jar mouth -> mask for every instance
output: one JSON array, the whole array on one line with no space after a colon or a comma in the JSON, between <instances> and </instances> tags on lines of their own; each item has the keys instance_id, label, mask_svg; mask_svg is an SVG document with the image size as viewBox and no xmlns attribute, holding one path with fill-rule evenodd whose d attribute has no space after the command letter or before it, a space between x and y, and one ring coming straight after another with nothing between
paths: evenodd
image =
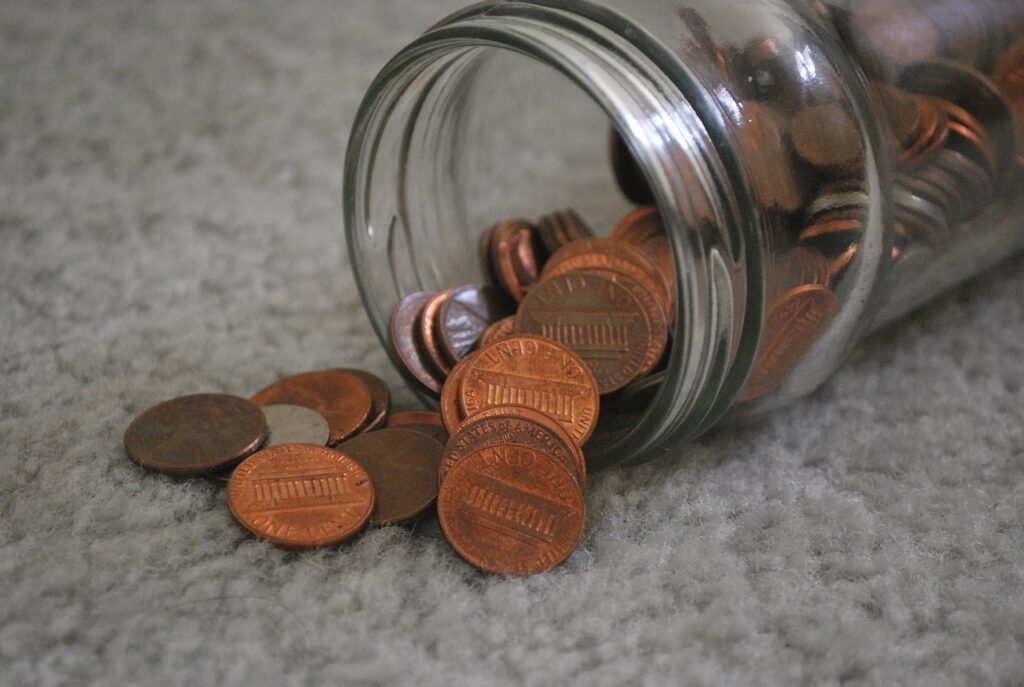
<instances>
[{"instance_id":1,"label":"jar mouth","mask_svg":"<svg viewBox=\"0 0 1024 687\"><path fill-rule=\"evenodd\" d=\"M465 223L468 215L455 205L446 210L442 195L451 176L449 151L474 144L458 136L459 103L474 86L473 78L482 56L494 51L512 52L556 71L593 102L624 139L651 187L671 241L677 273L675 329L664 381L643 408L622 409L610 418L603 410L599 432L586 447L588 464L596 468L643 459L666 443L694 438L726 413L751 367L761 320L759 245L750 229L757 219L744 216L746 185L738 164L722 156L704 121L717 111L695 77L680 71L669 51L622 15L586 2L573 3L573 12L544 2L484 3L453 16L410 45L390 62L371 87L357 117L346 158L344 201L348 247L365 307L381 342L386 342L390 309L404 294L438 285L456 285L438 264L424 265L415 255L412 232L425 232L428 241L441 240L445 222ZM462 229L479 233L503 217L492 217L490 223ZM449 265L459 271L463 261L456 258ZM461 253L475 254L475 241Z\"/></svg>"}]
</instances>

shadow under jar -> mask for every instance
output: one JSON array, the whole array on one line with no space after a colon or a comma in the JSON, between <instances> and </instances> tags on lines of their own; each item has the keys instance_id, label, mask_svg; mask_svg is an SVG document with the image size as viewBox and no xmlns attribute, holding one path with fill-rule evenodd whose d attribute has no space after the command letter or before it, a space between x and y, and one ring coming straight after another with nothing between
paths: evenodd
<instances>
[{"instance_id":1,"label":"shadow under jar","mask_svg":"<svg viewBox=\"0 0 1024 687\"><path fill-rule=\"evenodd\" d=\"M1024 0L886 0L830 2L811 0L604 0L484 1L449 17L400 52L373 83L355 122L346 164L345 217L350 254L366 308L383 342L391 309L406 294L478 281L477 247L480 234L501 219L575 208L603 234L633 207L627 197L647 196L659 209L675 260L676 315L664 380L628 403L607 403L586 457L593 468L651 458L660 446L692 439L719 423L751 420L811 392L830 376L862 336L1024 247L1021 138L1024 127ZM609 156L608 129L618 154Z\"/></svg>"}]
</instances>

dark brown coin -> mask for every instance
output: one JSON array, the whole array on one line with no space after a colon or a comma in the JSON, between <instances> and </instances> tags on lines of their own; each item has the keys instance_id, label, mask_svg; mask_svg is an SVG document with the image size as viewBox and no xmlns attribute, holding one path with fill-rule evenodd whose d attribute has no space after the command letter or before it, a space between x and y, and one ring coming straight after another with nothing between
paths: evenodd
<instances>
[{"instance_id":1,"label":"dark brown coin","mask_svg":"<svg viewBox=\"0 0 1024 687\"><path fill-rule=\"evenodd\" d=\"M425 425L428 424L437 426L443 428L444 424L439 413L435 411L425 410L401 410L393 413L389 416L385 425L388 428L398 428L406 425L421 424Z\"/></svg>"},{"instance_id":2,"label":"dark brown coin","mask_svg":"<svg viewBox=\"0 0 1024 687\"><path fill-rule=\"evenodd\" d=\"M454 434L465 420L459 399L461 391L462 379L478 353L471 353L456 366L446 382L440 400L440 412L444 426L448 434Z\"/></svg>"},{"instance_id":3,"label":"dark brown coin","mask_svg":"<svg viewBox=\"0 0 1024 687\"><path fill-rule=\"evenodd\" d=\"M791 136L795 150L805 161L819 168L846 173L855 172L863 167L864 159L860 130L851 113L839 103L823 103L803 107L795 116L790 126Z\"/></svg>"},{"instance_id":4,"label":"dark brown coin","mask_svg":"<svg viewBox=\"0 0 1024 687\"><path fill-rule=\"evenodd\" d=\"M508 294L516 301L520 301L539 278L544 252L536 229L529 221L516 219L504 222L495 227L491 236L489 255L495 275Z\"/></svg>"},{"instance_id":5,"label":"dark brown coin","mask_svg":"<svg viewBox=\"0 0 1024 687\"><path fill-rule=\"evenodd\" d=\"M491 573L522 576L542 572L559 564L569 557L580 541L585 520L583 490L570 472L553 458L533 449L513 445L484 448L465 457L451 471L441 487L438 503L439 520L444 534L457 553L472 565Z\"/></svg>"},{"instance_id":6,"label":"dark brown coin","mask_svg":"<svg viewBox=\"0 0 1024 687\"><path fill-rule=\"evenodd\" d=\"M452 295L452 291L448 290L439 294L428 302L419 318L419 340L420 348L436 373L443 379L451 372L451 366L441 350L440 341L440 313L443 306Z\"/></svg>"},{"instance_id":7,"label":"dark brown coin","mask_svg":"<svg viewBox=\"0 0 1024 687\"><path fill-rule=\"evenodd\" d=\"M402 300L392 313L389 328L389 342L392 353L405 377L420 389L439 396L442 386L442 381L432 369L418 341L418 332L419 320L426 306L437 294L426 292L410 294Z\"/></svg>"},{"instance_id":8,"label":"dark brown coin","mask_svg":"<svg viewBox=\"0 0 1024 687\"><path fill-rule=\"evenodd\" d=\"M305 407L296 405L269 405L262 407L269 429L269 437L263 446L267 448L282 444L299 443L326 446L330 437L330 429L326 420L317 412Z\"/></svg>"},{"instance_id":9,"label":"dark brown coin","mask_svg":"<svg viewBox=\"0 0 1024 687\"><path fill-rule=\"evenodd\" d=\"M541 337L517 335L513 338L493 344L481 350L471 363L461 384L460 405L467 418L496 406L519 405L541 412L561 424L581 447L591 435L598 419L599 407L598 385L583 360L564 345Z\"/></svg>"},{"instance_id":10,"label":"dark brown coin","mask_svg":"<svg viewBox=\"0 0 1024 687\"><path fill-rule=\"evenodd\" d=\"M339 368L339 370L359 378L366 385L370 392L372 401L372 408L367 422L362 431L367 432L379 429L384 423L390 410L390 390L388 386L381 378L374 374L362 370Z\"/></svg>"},{"instance_id":11,"label":"dark brown coin","mask_svg":"<svg viewBox=\"0 0 1024 687\"><path fill-rule=\"evenodd\" d=\"M541 217L537 224L537 230L543 244L549 254L553 254L565 246L575 241L594 236L594 232L577 212L570 210L564 210Z\"/></svg>"},{"instance_id":12,"label":"dark brown coin","mask_svg":"<svg viewBox=\"0 0 1024 687\"><path fill-rule=\"evenodd\" d=\"M466 422L449 440L439 473L439 481L443 482L449 470L465 456L483 447L516 444L533 448L553 457L573 474L582 486L586 481L586 464L582 450L562 426L542 413L520 406L500 406L482 412Z\"/></svg>"},{"instance_id":13,"label":"dark brown coin","mask_svg":"<svg viewBox=\"0 0 1024 687\"><path fill-rule=\"evenodd\" d=\"M257 450L268 437L268 428L264 415L260 408L245 399L223 394L200 394L173 399L150 408L133 420L125 432L124 444L130 458L146 468L175 475L190 475L206 473L231 466Z\"/></svg>"},{"instance_id":14,"label":"dark brown coin","mask_svg":"<svg viewBox=\"0 0 1024 687\"><path fill-rule=\"evenodd\" d=\"M652 203L654 198L653 193L641 168L634 157L625 141L619 133L613 129L610 138L610 152L612 163L612 168L619 186L623 193L629 200L638 205L644 205Z\"/></svg>"},{"instance_id":15,"label":"dark brown coin","mask_svg":"<svg viewBox=\"0 0 1024 687\"><path fill-rule=\"evenodd\" d=\"M872 76L891 78L901 65L934 58L938 53L940 40L938 30L928 16L908 1L894 0L855 0L844 14L844 36L862 63Z\"/></svg>"},{"instance_id":16,"label":"dark brown coin","mask_svg":"<svg viewBox=\"0 0 1024 687\"><path fill-rule=\"evenodd\" d=\"M328 546L344 541L361 531L369 520L375 501L374 488L368 473L355 461L333 449L303 444L285 444L264 450L252 456L236 468L228 483L228 505L233 515L244 527L257 536L286 547L304 549Z\"/></svg>"},{"instance_id":17,"label":"dark brown coin","mask_svg":"<svg viewBox=\"0 0 1024 687\"><path fill-rule=\"evenodd\" d=\"M822 285L807 285L796 288L782 297L769 307L761 344L752 372L744 389L739 398L741 402L760 398L779 388L830 324L838 310L838 300L832 291Z\"/></svg>"},{"instance_id":18,"label":"dark brown coin","mask_svg":"<svg viewBox=\"0 0 1024 687\"><path fill-rule=\"evenodd\" d=\"M491 325L484 333L481 338L480 343L481 347L509 338L515 335L515 316L511 316L498 321Z\"/></svg>"},{"instance_id":19,"label":"dark brown coin","mask_svg":"<svg viewBox=\"0 0 1024 687\"><path fill-rule=\"evenodd\" d=\"M514 304L496 288L491 286L469 285L455 289L440 308L438 336L442 351L450 362L454 364L463 359L480 344L483 335L490 326L513 312Z\"/></svg>"},{"instance_id":20,"label":"dark brown coin","mask_svg":"<svg viewBox=\"0 0 1024 687\"><path fill-rule=\"evenodd\" d=\"M449 434L445 428L432 424L422 424L410 423L412 424L401 425L401 429L425 434L442 444L446 445L449 439Z\"/></svg>"},{"instance_id":21,"label":"dark brown coin","mask_svg":"<svg viewBox=\"0 0 1024 687\"><path fill-rule=\"evenodd\" d=\"M616 278L587 272L572 272L544 280L533 290L520 309L516 328L522 333L539 335L562 343L581 357L595 377L601 395L611 394L655 368L667 344L667 324L660 306L649 307L655 296L625 275Z\"/></svg>"},{"instance_id":22,"label":"dark brown coin","mask_svg":"<svg viewBox=\"0 0 1024 687\"><path fill-rule=\"evenodd\" d=\"M259 406L284 404L302 406L316 411L326 419L330 428L329 444L333 445L357 433L365 424L369 416L373 403L369 388L360 378L338 370L325 370L286 377L256 393L251 400Z\"/></svg>"},{"instance_id":23,"label":"dark brown coin","mask_svg":"<svg viewBox=\"0 0 1024 687\"><path fill-rule=\"evenodd\" d=\"M370 519L374 525L388 525L408 522L430 508L436 500L438 488L436 476L444 453L444 445L422 432L405 429L386 429L361 435L342 443L337 450L360 464L369 474L375 489L376 504Z\"/></svg>"}]
</instances>

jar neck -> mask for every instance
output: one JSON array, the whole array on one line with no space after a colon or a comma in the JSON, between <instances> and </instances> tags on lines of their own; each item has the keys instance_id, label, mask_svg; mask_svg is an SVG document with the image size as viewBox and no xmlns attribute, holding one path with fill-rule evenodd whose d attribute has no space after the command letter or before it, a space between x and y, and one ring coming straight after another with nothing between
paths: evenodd
<instances>
[{"instance_id":1,"label":"jar neck","mask_svg":"<svg viewBox=\"0 0 1024 687\"><path fill-rule=\"evenodd\" d=\"M651 186L671 241L677 272L676 324L665 381L649 407L608 422L587 448L588 461L596 467L635 460L647 456L665 442L692 438L708 428L731 406L750 368L761 319L759 246L754 234L755 218L744 215L751 208L742 171L706 124L714 127L714 99L672 54L624 17L587 3L573 3L574 11L535 4L501 2L478 5L448 19L402 51L378 77L360 111L352 135L346 165L345 211L349 247L364 302L383 341L390 305L410 287L383 285L370 260L361 259L374 239L405 221L404 210L413 170L399 170L397 179L374 172L386 155L404 155L419 130L428 139L437 126L422 127L414 119L445 109L428 95L432 84L458 77L458 56L476 48L511 50L561 71L601 107L628 145ZM418 107L401 108L398 102L419 88ZM402 143L389 143L389 138L404 138Z\"/></svg>"}]
</instances>

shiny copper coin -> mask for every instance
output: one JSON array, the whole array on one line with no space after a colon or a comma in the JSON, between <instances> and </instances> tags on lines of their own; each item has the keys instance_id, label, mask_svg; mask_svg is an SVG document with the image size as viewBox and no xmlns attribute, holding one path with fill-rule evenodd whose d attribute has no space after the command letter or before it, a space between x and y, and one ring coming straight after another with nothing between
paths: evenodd
<instances>
[{"instance_id":1,"label":"shiny copper coin","mask_svg":"<svg viewBox=\"0 0 1024 687\"><path fill-rule=\"evenodd\" d=\"M801 208L808 188L790 161L791 157L787 134L788 122L784 115L769 105L746 101L737 113L738 141L750 168L760 170L751 179L754 195L765 206L793 213Z\"/></svg>"},{"instance_id":2,"label":"shiny copper coin","mask_svg":"<svg viewBox=\"0 0 1024 687\"><path fill-rule=\"evenodd\" d=\"M514 303L493 286L467 285L454 290L442 306L439 313L438 339L442 350L448 361L454 364L466 357L469 353L478 347L485 332L490 326L514 311Z\"/></svg>"},{"instance_id":3,"label":"shiny copper coin","mask_svg":"<svg viewBox=\"0 0 1024 687\"><path fill-rule=\"evenodd\" d=\"M520 301L539 278L543 255L543 250L536 228L528 221L516 219L504 222L498 225L493 231L490 242L490 259L499 282L515 301Z\"/></svg>"},{"instance_id":4,"label":"shiny copper coin","mask_svg":"<svg viewBox=\"0 0 1024 687\"><path fill-rule=\"evenodd\" d=\"M769 308L761 344L751 374L739 400L748 401L763 397L779 388L816 342L834 318L838 310L838 301L832 290L820 285L806 285L795 289L774 302Z\"/></svg>"},{"instance_id":5,"label":"shiny copper coin","mask_svg":"<svg viewBox=\"0 0 1024 687\"><path fill-rule=\"evenodd\" d=\"M484 448L467 456L453 468L441 487L438 502L440 524L447 539L459 555L472 565L490 573L523 576L542 572L564 562L577 546L583 533L585 514L582 488L569 471L554 459L534 449L514 445Z\"/></svg>"},{"instance_id":6,"label":"shiny copper coin","mask_svg":"<svg viewBox=\"0 0 1024 687\"><path fill-rule=\"evenodd\" d=\"M326 419L330 428L329 443L333 445L353 435L363 427L374 404L369 389L362 380L346 372L335 370L326 370L301 374L284 378L256 393L251 400L259 406L282 404L303 406L316 411Z\"/></svg>"},{"instance_id":7,"label":"shiny copper coin","mask_svg":"<svg viewBox=\"0 0 1024 687\"><path fill-rule=\"evenodd\" d=\"M537 230L541 240L549 254L553 254L568 244L581 239L593 237L595 233L575 210L564 210L549 214L539 219L537 223Z\"/></svg>"},{"instance_id":8,"label":"shiny copper coin","mask_svg":"<svg viewBox=\"0 0 1024 687\"><path fill-rule=\"evenodd\" d=\"M404 410L395 412L390 414L385 424L386 428L398 428L406 425L415 424L429 424L444 428L444 424L439 413L435 411L425 410Z\"/></svg>"},{"instance_id":9,"label":"shiny copper coin","mask_svg":"<svg viewBox=\"0 0 1024 687\"><path fill-rule=\"evenodd\" d=\"M418 341L418 332L419 320L426 305L438 295L427 291L406 296L392 312L389 327L389 342L393 356L399 363L404 376L420 389L439 396L442 386L442 382L437 373L433 371Z\"/></svg>"},{"instance_id":10,"label":"shiny copper coin","mask_svg":"<svg viewBox=\"0 0 1024 687\"><path fill-rule=\"evenodd\" d=\"M581 448L561 425L542 413L522 406L500 406L482 412L464 423L448 442L438 477L442 483L451 468L467 455L483 447L516 444L536 449L554 458L571 472L581 485L585 485L587 472L585 459Z\"/></svg>"},{"instance_id":11,"label":"shiny copper coin","mask_svg":"<svg viewBox=\"0 0 1024 687\"><path fill-rule=\"evenodd\" d=\"M150 408L134 419L125 432L124 445L130 458L144 467L161 472L178 475L202 474L231 466L257 450L266 440L268 433L267 423L261 409L245 399L223 394L199 394L173 399Z\"/></svg>"},{"instance_id":12,"label":"shiny copper coin","mask_svg":"<svg viewBox=\"0 0 1024 687\"><path fill-rule=\"evenodd\" d=\"M460 389L460 405L467 418L496 406L521 405L545 414L563 426L578 444L583 445L593 432L599 414L599 396L597 383L582 359L562 344L541 337L518 335L513 338L493 344L481 350L467 370Z\"/></svg>"},{"instance_id":13,"label":"shiny copper coin","mask_svg":"<svg viewBox=\"0 0 1024 687\"><path fill-rule=\"evenodd\" d=\"M418 342L425 357L443 380L451 371L451 366L441 350L440 337L440 312L445 303L451 298L453 291L448 290L439 294L428 302L418 320L419 337Z\"/></svg>"},{"instance_id":14,"label":"shiny copper coin","mask_svg":"<svg viewBox=\"0 0 1024 687\"><path fill-rule=\"evenodd\" d=\"M484 333L481 338L480 343L481 347L509 338L515 335L515 316L510 316L492 324Z\"/></svg>"},{"instance_id":15,"label":"shiny copper coin","mask_svg":"<svg viewBox=\"0 0 1024 687\"><path fill-rule=\"evenodd\" d=\"M656 268L666 289L670 325L674 317L674 303L677 280L674 255L660 212L656 206L648 206L635 211L624 218L613 232L613 237L618 238L634 245L645 253L649 257Z\"/></svg>"},{"instance_id":16,"label":"shiny copper coin","mask_svg":"<svg viewBox=\"0 0 1024 687\"><path fill-rule=\"evenodd\" d=\"M303 549L329 546L345 540L360 532L368 522L375 503L374 487L368 474L356 461L332 449L304 444L285 444L264 450L252 456L236 468L228 483L228 504L232 514L244 527L257 536L285 547Z\"/></svg>"},{"instance_id":17,"label":"shiny copper coin","mask_svg":"<svg viewBox=\"0 0 1024 687\"><path fill-rule=\"evenodd\" d=\"M269 437L263 446L266 448L287 443L300 443L318 445L326 445L330 437L330 428L325 418L315 411L305 407L296 405L269 405L262 407L269 429Z\"/></svg>"},{"instance_id":18,"label":"shiny copper coin","mask_svg":"<svg viewBox=\"0 0 1024 687\"><path fill-rule=\"evenodd\" d=\"M375 525L389 525L407 522L417 517L433 505L437 497L438 487L436 476L445 450L443 444L423 433L406 429L386 429L361 435L342 443L336 450L353 459L368 472L374 486L376 501L370 520Z\"/></svg>"},{"instance_id":19,"label":"shiny copper coin","mask_svg":"<svg viewBox=\"0 0 1024 687\"><path fill-rule=\"evenodd\" d=\"M638 283L623 275L617 277L587 272L571 272L544 280L533 290L520 309L516 329L525 334L534 334L558 341L572 350L583 359L596 380L601 395L609 394L622 388L655 368L667 346L667 323L661 307L649 307L655 296Z\"/></svg>"},{"instance_id":20,"label":"shiny copper coin","mask_svg":"<svg viewBox=\"0 0 1024 687\"><path fill-rule=\"evenodd\" d=\"M638 209L626 215L620 222L613 231L612 238L622 240L637 245L657 236L664 234L664 226L657 206L650 205Z\"/></svg>"},{"instance_id":21,"label":"shiny copper coin","mask_svg":"<svg viewBox=\"0 0 1024 687\"><path fill-rule=\"evenodd\" d=\"M380 428L384 423L390 410L390 400L391 396L389 387L381 378L374 374L361 370L345 368L339 368L339 371L347 373L358 378L366 385L370 392L372 401L372 407L366 424L361 431L366 432L373 431Z\"/></svg>"},{"instance_id":22,"label":"shiny copper coin","mask_svg":"<svg viewBox=\"0 0 1024 687\"><path fill-rule=\"evenodd\" d=\"M466 372L478 353L474 352L465 358L454 368L443 389L440 401L440 414L445 428L449 435L455 433L465 419L459 400L462 382Z\"/></svg>"}]
</instances>

